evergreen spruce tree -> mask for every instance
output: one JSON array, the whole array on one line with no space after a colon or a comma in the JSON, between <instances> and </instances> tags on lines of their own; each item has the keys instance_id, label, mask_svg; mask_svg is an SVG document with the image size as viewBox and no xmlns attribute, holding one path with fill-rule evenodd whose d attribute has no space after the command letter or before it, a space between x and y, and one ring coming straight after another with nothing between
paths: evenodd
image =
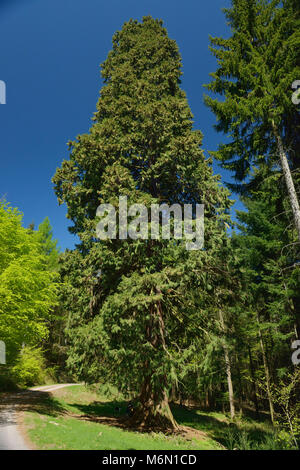
<instances>
[{"instance_id":1,"label":"evergreen spruce tree","mask_svg":"<svg viewBox=\"0 0 300 470\"><path fill-rule=\"evenodd\" d=\"M59 250L57 246L57 240L53 239L53 234L51 225L48 217L46 217L43 222L39 225L38 230L38 237L41 244L42 250L45 255L46 255L49 266L50 269L58 271Z\"/></svg>"},{"instance_id":2,"label":"evergreen spruce tree","mask_svg":"<svg viewBox=\"0 0 300 470\"><path fill-rule=\"evenodd\" d=\"M292 86L300 75L300 37L299 33L300 19L300 9L299 2L288 0L281 2L277 0L232 0L232 8L224 10L231 30L231 38L211 38L211 51L218 60L218 68L212 75L213 81L206 87L211 91L223 96L221 100L206 96L206 102L217 117L216 129L230 135L231 142L221 145L214 156L223 162L224 167L235 172L235 178L244 185L231 185L233 189L244 190L255 187L261 179L261 175L256 173L256 179L248 179L253 167L259 167L262 162L269 167L269 173L277 172L280 165L284 179L297 234L300 242L300 217L299 198L297 194L297 186L299 179L299 136L300 124L299 109L292 99L293 90Z\"/></svg>"},{"instance_id":3,"label":"evergreen spruce tree","mask_svg":"<svg viewBox=\"0 0 300 470\"><path fill-rule=\"evenodd\" d=\"M76 250L66 253L62 271L66 284L62 296L65 308L70 312L67 328L70 347L68 363L72 370L87 381L106 380L117 385L122 392L136 396L137 403L133 420L141 427L177 428L169 406L169 391L177 384L179 375L193 355L197 330L191 326L197 316L197 308L189 293L191 278L191 260L204 267L208 256L208 248L217 243L224 234L224 223L228 218L226 211L230 204L227 190L221 189L217 177L212 175L211 162L205 160L201 147L202 133L193 129L192 115L184 92L180 89L181 61L176 43L168 37L167 32L160 21L145 16L142 22L131 20L113 36L113 47L102 67L103 86L101 90L93 125L88 134L80 135L75 142L70 143L71 154L54 176L55 190L60 202L68 205L68 217L74 222L70 232L79 234L81 241ZM146 238L98 241L95 235L97 221L96 210L100 203L111 203L117 208L120 194L128 196L128 205L142 203L148 208L154 203L205 204L205 229L207 248L206 252L187 251L182 240L151 240Z\"/></svg>"}]
</instances>

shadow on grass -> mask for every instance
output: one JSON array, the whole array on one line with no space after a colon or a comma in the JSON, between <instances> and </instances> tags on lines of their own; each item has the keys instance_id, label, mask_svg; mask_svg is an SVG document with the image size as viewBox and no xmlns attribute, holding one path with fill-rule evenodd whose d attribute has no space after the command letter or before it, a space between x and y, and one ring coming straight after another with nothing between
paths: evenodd
<instances>
[{"instance_id":1,"label":"shadow on grass","mask_svg":"<svg viewBox=\"0 0 300 470\"><path fill-rule=\"evenodd\" d=\"M171 407L175 419L179 425L189 427L206 434L210 438L218 442L223 446L227 448L252 447L256 448L263 444L267 438L272 436L272 429L265 429L261 426L261 422L252 421L250 414L245 416L242 422L231 422L224 417L224 419L219 419L211 414L204 412L197 408L192 409L177 405L172 405ZM90 404L69 403L72 408L78 410L81 419L119 427L129 430L134 430L130 421L126 414L127 401L109 401L105 402L95 401ZM140 432L144 430L136 429Z\"/></svg>"},{"instance_id":2,"label":"shadow on grass","mask_svg":"<svg viewBox=\"0 0 300 470\"><path fill-rule=\"evenodd\" d=\"M143 432L148 432L151 430L135 428L126 413L126 410L128 402L114 400L105 402L95 401L90 404L72 403L68 403L72 408L77 410L81 414L80 419L120 427L127 430ZM207 436L219 442L223 445L226 445L226 430L230 427L225 421L224 423L217 419L205 414L197 414L196 410L190 410L178 405L171 406L175 418L180 426L192 428Z\"/></svg>"},{"instance_id":3,"label":"shadow on grass","mask_svg":"<svg viewBox=\"0 0 300 470\"><path fill-rule=\"evenodd\" d=\"M143 429L133 421L127 413L127 406L129 402L113 400L114 401L107 401L103 402L99 401L95 401L90 404L68 403L72 408L80 413L78 419L99 423L106 425L113 426L129 431L136 431L142 433L147 433L151 431L150 429Z\"/></svg>"},{"instance_id":4,"label":"shadow on grass","mask_svg":"<svg viewBox=\"0 0 300 470\"><path fill-rule=\"evenodd\" d=\"M13 405L18 412L28 411L48 415L54 417L65 413L65 410L61 404L52 396L49 393L40 391L27 390L11 394L7 394L4 398L0 404L4 406L9 405Z\"/></svg>"},{"instance_id":5,"label":"shadow on grass","mask_svg":"<svg viewBox=\"0 0 300 470\"><path fill-rule=\"evenodd\" d=\"M226 421L222 421L208 414L201 412L199 414L197 409L188 409L184 407L177 405L172 405L172 410L174 417L179 424L191 427L208 434L208 436L217 441L226 447L226 436L227 432L230 427Z\"/></svg>"},{"instance_id":6,"label":"shadow on grass","mask_svg":"<svg viewBox=\"0 0 300 470\"><path fill-rule=\"evenodd\" d=\"M233 422L225 419L223 420L213 416L212 414L204 412L199 409L190 409L177 405L173 405L172 410L175 418L179 424L183 424L204 432L210 437L218 442L228 449L237 448L258 448L266 442L266 440L272 438L273 434L271 427L262 428L261 424L268 422L268 417L264 416L260 423L252 419L252 412L245 413L242 421Z\"/></svg>"},{"instance_id":7,"label":"shadow on grass","mask_svg":"<svg viewBox=\"0 0 300 470\"><path fill-rule=\"evenodd\" d=\"M114 400L112 401L103 402L99 401L95 401L90 404L74 403L68 403L71 407L76 409L84 415L87 415L95 417L109 417L114 418L125 417L127 416L126 411L128 403L129 402Z\"/></svg>"}]
</instances>

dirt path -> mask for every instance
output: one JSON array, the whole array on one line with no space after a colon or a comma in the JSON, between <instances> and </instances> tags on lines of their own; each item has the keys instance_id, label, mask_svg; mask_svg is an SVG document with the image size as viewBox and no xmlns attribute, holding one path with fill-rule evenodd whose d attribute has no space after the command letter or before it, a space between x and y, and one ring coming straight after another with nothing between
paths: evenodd
<instances>
[{"instance_id":1,"label":"dirt path","mask_svg":"<svg viewBox=\"0 0 300 470\"><path fill-rule=\"evenodd\" d=\"M21 434L18 429L17 420L17 416L13 405L7 405L0 413L0 450L29 450L29 448L25 442Z\"/></svg>"},{"instance_id":2,"label":"dirt path","mask_svg":"<svg viewBox=\"0 0 300 470\"><path fill-rule=\"evenodd\" d=\"M43 386L39 386L30 388L29 390L34 391L50 392L53 391L63 388L71 386L76 386L81 384L75 383L69 383L67 384L48 385Z\"/></svg>"}]
</instances>

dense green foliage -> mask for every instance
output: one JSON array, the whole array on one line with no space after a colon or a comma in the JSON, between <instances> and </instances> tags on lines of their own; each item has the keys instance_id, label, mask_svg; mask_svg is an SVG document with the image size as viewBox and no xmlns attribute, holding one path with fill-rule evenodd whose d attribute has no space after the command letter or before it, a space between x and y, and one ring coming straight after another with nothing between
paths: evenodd
<instances>
[{"instance_id":1,"label":"dense green foliage","mask_svg":"<svg viewBox=\"0 0 300 470\"><path fill-rule=\"evenodd\" d=\"M213 79L206 88L215 94L220 95L220 99L209 96L205 96L206 103L216 115L217 119L216 129L230 136L230 142L221 144L218 151L212 154L221 161L224 168L234 171L235 177L240 184L230 185L232 189L244 192L249 188L255 188L266 176L266 167L270 173L278 172L279 155L274 125L282 139L292 170L299 164L299 138L300 124L299 111L292 100L292 83L300 77L300 11L299 2L292 0L277 1L253 0L232 0L232 8L224 10L232 34L227 39L211 37L211 51L218 61L218 69L211 75ZM264 172L252 173L253 167L260 168L263 162Z\"/></svg>"},{"instance_id":2,"label":"dense green foliage","mask_svg":"<svg viewBox=\"0 0 300 470\"><path fill-rule=\"evenodd\" d=\"M49 265L47 254L44 249L44 237L42 232L25 229L22 225L22 214L5 202L0 202L0 339L6 343L6 367L1 365L1 373L10 376L10 371L17 361L21 362L18 356L24 345L35 346L45 340L48 334L48 322L53 308L57 303L57 296L58 280L57 275ZM12 373L12 378L19 374Z\"/></svg>"},{"instance_id":3,"label":"dense green foliage","mask_svg":"<svg viewBox=\"0 0 300 470\"><path fill-rule=\"evenodd\" d=\"M272 421L276 422L276 416L284 420L278 390L286 377L293 377L294 367L291 360L292 341L299 338L300 304L299 292L300 280L299 257L299 109L292 100L292 84L300 75L299 51L300 41L299 30L300 20L299 1L232 0L232 8L224 10L231 30L229 39L211 38L212 51L218 60L218 69L212 74L213 80L207 87L212 93L219 94L220 98L206 96L206 102L217 117L216 129L228 135L230 140L220 146L214 156L222 162L223 167L233 171L238 184L228 186L242 193L247 212L238 212L240 234L232 236L233 248L243 275L243 295L234 308L237 313L242 306L243 313L239 313L240 335L232 354L237 353L239 369L236 387L241 398L250 396L258 414L261 399L267 397ZM295 408L299 394L298 390L290 401L291 408ZM290 428L290 438L296 444L295 429ZM251 388L246 384L250 378Z\"/></svg>"},{"instance_id":4,"label":"dense green foliage","mask_svg":"<svg viewBox=\"0 0 300 470\"><path fill-rule=\"evenodd\" d=\"M12 369L11 374L12 379L20 386L32 386L38 384L43 384L48 377L46 375L48 372L46 368L46 364L44 356L40 348L24 346L20 352L15 364Z\"/></svg>"},{"instance_id":5,"label":"dense green foliage","mask_svg":"<svg viewBox=\"0 0 300 470\"><path fill-rule=\"evenodd\" d=\"M43 381L42 369L52 366L61 379L69 372L76 379L116 388L123 398L135 402L131 426L164 430L177 429L184 411L178 405L192 405L226 414L233 427L228 426L220 441L230 448L298 448L300 439L299 408L299 362L292 362L293 342L300 339L300 232L299 181L300 123L299 105L292 100L292 83L300 79L300 9L297 0L232 0L232 7L224 10L230 33L228 38L211 38L211 51L218 61L204 101L217 118L216 130L225 134L224 143L207 159L202 148L202 133L194 128L193 117L181 84L181 59L176 42L170 39L161 21L145 16L141 22L130 20L114 35L112 48L101 67L103 83L90 131L69 142L70 155L56 171L53 181L59 204L66 203L71 232L80 238L76 248L60 254L47 217L37 230L23 228L21 213L0 202L0 339L6 342L12 377L23 386ZM186 250L186 239L179 239L172 228L170 239L151 238L150 208L154 204L204 205L205 227L203 249ZM237 212L237 224L230 220L230 193L212 172L212 156L221 162L222 167L233 172L235 183L227 186L240 194L245 210ZM100 204L110 204L116 208L116 238L103 240L98 238L96 227L102 220L97 210ZM241 418L244 413L262 421L269 420L268 431L256 432ZM120 222L119 196L127 196L127 206L135 205L124 225ZM148 234L138 230L142 206L148 210L146 221ZM124 228L136 237L117 236Z\"/></svg>"},{"instance_id":6,"label":"dense green foliage","mask_svg":"<svg viewBox=\"0 0 300 470\"><path fill-rule=\"evenodd\" d=\"M50 310L56 302L57 280L56 275L48 270L46 257L43 252L38 233L21 227L22 216L16 209L12 209L8 204L1 202L0 207L0 311L0 338L6 343L7 351L7 362L12 361L24 343L30 345L36 343L47 336L46 324Z\"/></svg>"},{"instance_id":7,"label":"dense green foliage","mask_svg":"<svg viewBox=\"0 0 300 470\"><path fill-rule=\"evenodd\" d=\"M128 205L142 203L149 208L152 203L204 203L206 220L206 244L211 247L224 236L224 223L229 203L226 190L221 188L200 148L202 137L200 132L192 129L192 117L184 93L179 86L181 62L176 43L168 38L167 33L160 22L146 16L141 23L130 21L113 37L113 48L102 66L103 86L90 133L79 137L71 145L70 159L64 162L54 177L55 189L60 201L67 202L68 215L73 221L72 232L78 233L82 242L74 253L67 253L63 269L68 284L64 297L69 310L68 333L70 344L68 364L83 377L90 380L98 376L117 384L122 390L139 395L142 422L148 425L160 415L171 415L168 410L168 392L178 381L178 375L187 365L195 351L196 331L194 327L195 319L199 314L196 297L191 297L188 287L192 282L200 282L191 270L192 264L199 273L213 254L186 251L185 243L174 239L162 240L137 239L97 241L95 237L96 211L99 203L110 203L117 207L119 195L128 195Z\"/></svg>"}]
</instances>

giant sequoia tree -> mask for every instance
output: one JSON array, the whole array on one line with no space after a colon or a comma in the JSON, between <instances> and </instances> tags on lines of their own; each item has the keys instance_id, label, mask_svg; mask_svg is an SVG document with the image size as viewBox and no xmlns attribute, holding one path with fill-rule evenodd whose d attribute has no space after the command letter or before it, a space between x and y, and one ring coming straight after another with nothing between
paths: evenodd
<instances>
[{"instance_id":1,"label":"giant sequoia tree","mask_svg":"<svg viewBox=\"0 0 300 470\"><path fill-rule=\"evenodd\" d=\"M220 188L217 177L213 176L210 162L206 161L200 147L202 138L201 132L193 129L192 115L184 92L180 89L181 61L176 43L169 38L160 21L145 17L141 23L131 20L113 36L113 47L102 67L103 85L94 118L94 123L88 134L78 136L77 140L70 143L70 159L63 162L53 179L58 200L67 204L69 217L73 223L70 231L79 235L81 242L73 252L66 252L61 272L66 282L61 300L69 314L67 329L70 345L68 363L78 376L88 381L96 381L100 377L113 383L125 392L133 393L138 399L138 406L134 419L142 426L176 427L168 402L168 393L177 380L179 371L194 353L193 338L200 332L192 326L197 320L197 307L187 288L191 283L191 265L205 266L209 252L187 251L181 240L120 239L99 241L95 235L97 221L96 212L99 203L110 203L117 207L119 195L128 195L128 204L142 203L148 207L153 203L204 203L206 220L205 228L207 248L217 242L224 230L224 222L229 204L226 190ZM206 282L204 277L197 301L204 296Z\"/></svg>"}]
</instances>

